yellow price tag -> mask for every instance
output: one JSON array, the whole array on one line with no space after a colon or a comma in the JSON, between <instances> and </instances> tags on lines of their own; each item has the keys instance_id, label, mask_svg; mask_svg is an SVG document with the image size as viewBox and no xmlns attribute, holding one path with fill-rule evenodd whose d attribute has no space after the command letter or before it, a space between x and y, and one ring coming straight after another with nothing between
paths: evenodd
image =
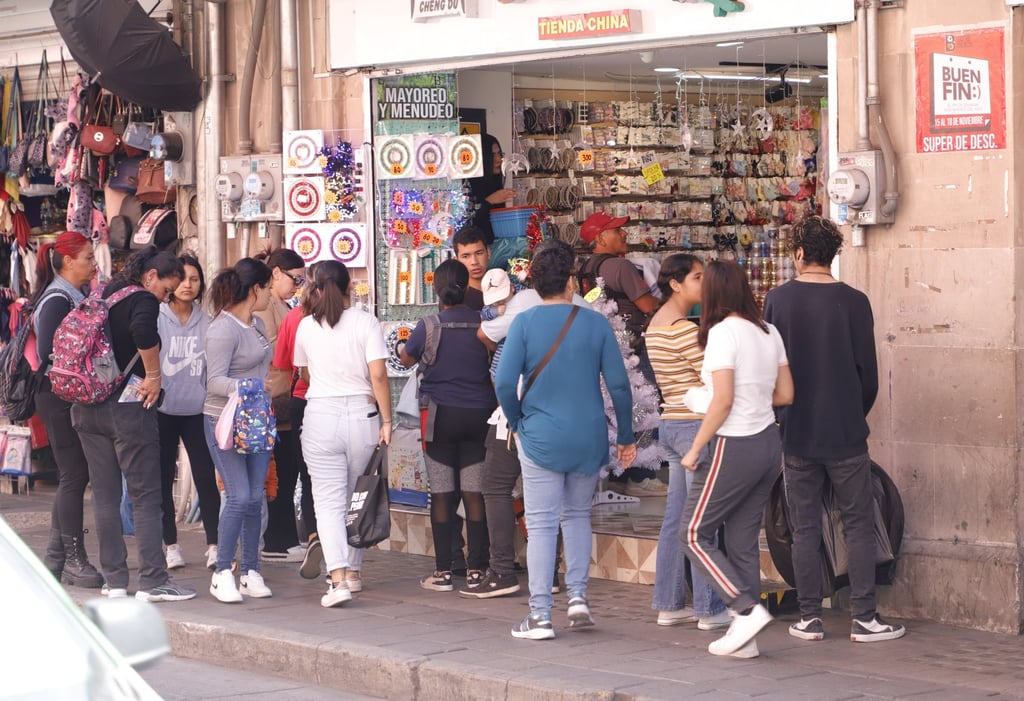
<instances>
[{"instance_id":1,"label":"yellow price tag","mask_svg":"<svg viewBox=\"0 0 1024 701\"><path fill-rule=\"evenodd\" d=\"M422 202L418 201L414 201L409 203L409 211L414 214L418 214L419 215L424 213L424 206Z\"/></svg>"},{"instance_id":2,"label":"yellow price tag","mask_svg":"<svg viewBox=\"0 0 1024 701\"><path fill-rule=\"evenodd\" d=\"M394 224L394 228L397 234L404 234L408 233L408 229L406 221L402 220L397 220Z\"/></svg>"},{"instance_id":3,"label":"yellow price tag","mask_svg":"<svg viewBox=\"0 0 1024 701\"><path fill-rule=\"evenodd\" d=\"M399 340L403 341L407 341L411 335L411 329L407 327L403 326L397 329L397 336Z\"/></svg>"},{"instance_id":4,"label":"yellow price tag","mask_svg":"<svg viewBox=\"0 0 1024 701\"><path fill-rule=\"evenodd\" d=\"M400 283L411 283L411 273L407 272L399 272L398 279Z\"/></svg>"},{"instance_id":5,"label":"yellow price tag","mask_svg":"<svg viewBox=\"0 0 1024 701\"><path fill-rule=\"evenodd\" d=\"M473 152L468 149L464 149L459 152L459 162L464 165L467 165L473 162L474 156Z\"/></svg>"},{"instance_id":6,"label":"yellow price tag","mask_svg":"<svg viewBox=\"0 0 1024 701\"><path fill-rule=\"evenodd\" d=\"M424 167L424 173L429 176L433 176L437 174L438 169L435 164L426 164Z\"/></svg>"},{"instance_id":7,"label":"yellow price tag","mask_svg":"<svg viewBox=\"0 0 1024 701\"><path fill-rule=\"evenodd\" d=\"M432 285L434 281L434 272L430 271L424 273L424 283L427 285Z\"/></svg>"},{"instance_id":8,"label":"yellow price tag","mask_svg":"<svg viewBox=\"0 0 1024 701\"><path fill-rule=\"evenodd\" d=\"M642 174L647 184L652 185L662 180L664 180L665 176L660 163L656 162L646 166L642 170Z\"/></svg>"},{"instance_id":9,"label":"yellow price tag","mask_svg":"<svg viewBox=\"0 0 1024 701\"><path fill-rule=\"evenodd\" d=\"M584 297L585 301L592 304L597 301L601 294L601 287L593 287Z\"/></svg>"},{"instance_id":10,"label":"yellow price tag","mask_svg":"<svg viewBox=\"0 0 1024 701\"><path fill-rule=\"evenodd\" d=\"M594 159L594 154L592 150L582 150L578 152L577 160L580 166L587 166L593 163Z\"/></svg>"},{"instance_id":11,"label":"yellow price tag","mask_svg":"<svg viewBox=\"0 0 1024 701\"><path fill-rule=\"evenodd\" d=\"M393 163L390 167L390 173L395 176L399 176L404 173L404 169L402 165L398 163Z\"/></svg>"}]
</instances>

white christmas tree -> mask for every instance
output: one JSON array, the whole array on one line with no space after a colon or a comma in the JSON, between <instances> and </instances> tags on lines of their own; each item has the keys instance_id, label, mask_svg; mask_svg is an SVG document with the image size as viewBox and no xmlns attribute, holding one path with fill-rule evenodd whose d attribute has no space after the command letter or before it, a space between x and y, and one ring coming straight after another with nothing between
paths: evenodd
<instances>
[{"instance_id":1,"label":"white christmas tree","mask_svg":"<svg viewBox=\"0 0 1024 701\"><path fill-rule=\"evenodd\" d=\"M639 358L632 348L633 334L627 329L623 318L619 315L616 302L608 298L603 291L604 280L599 277L596 282L601 292L597 299L591 302L592 308L606 316L612 328L622 354L632 392L633 408L633 429L637 442L637 457L631 467L658 470L665 457L663 449L655 438L655 431L659 422L659 396L656 388L639 371ZM610 471L617 475L623 474L624 468L616 459L616 446L618 433L617 420L610 395L602 381L602 393L608 425L608 437L610 449L610 463L602 468L602 477Z\"/></svg>"}]
</instances>

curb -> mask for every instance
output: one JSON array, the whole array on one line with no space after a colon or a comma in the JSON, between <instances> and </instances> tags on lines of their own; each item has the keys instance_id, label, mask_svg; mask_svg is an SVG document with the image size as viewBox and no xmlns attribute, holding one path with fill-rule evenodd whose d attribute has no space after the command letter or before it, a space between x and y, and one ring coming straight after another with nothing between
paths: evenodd
<instances>
[{"instance_id":1,"label":"curb","mask_svg":"<svg viewBox=\"0 0 1024 701\"><path fill-rule=\"evenodd\" d=\"M639 697L588 685L584 679L535 679L527 666L517 672L487 670L478 665L409 654L335 637L291 633L233 621L210 621L202 623L177 619L173 612L162 607L173 655L231 668L246 669L299 682L390 699L422 699L528 701L628 701ZM619 677L623 686L642 681Z\"/></svg>"}]
</instances>

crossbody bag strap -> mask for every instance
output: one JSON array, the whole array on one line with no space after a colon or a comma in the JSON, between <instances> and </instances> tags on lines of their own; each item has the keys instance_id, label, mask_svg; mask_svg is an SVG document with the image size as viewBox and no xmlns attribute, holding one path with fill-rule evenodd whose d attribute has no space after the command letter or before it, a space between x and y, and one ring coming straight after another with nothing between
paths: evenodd
<instances>
[{"instance_id":1,"label":"crossbody bag strap","mask_svg":"<svg viewBox=\"0 0 1024 701\"><path fill-rule=\"evenodd\" d=\"M520 400L521 401L532 386L539 374L549 362L563 341L580 309L578 306L574 305L558 336L543 359L539 363L532 373L524 387Z\"/></svg>"}]
</instances>

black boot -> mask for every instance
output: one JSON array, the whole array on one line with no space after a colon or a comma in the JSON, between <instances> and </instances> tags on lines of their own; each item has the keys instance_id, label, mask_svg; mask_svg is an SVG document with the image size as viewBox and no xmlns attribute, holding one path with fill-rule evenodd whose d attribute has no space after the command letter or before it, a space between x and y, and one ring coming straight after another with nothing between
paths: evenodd
<instances>
[{"instance_id":1,"label":"black boot","mask_svg":"<svg viewBox=\"0 0 1024 701\"><path fill-rule=\"evenodd\" d=\"M89 563L84 547L83 533L76 535L62 535L65 558L62 580L65 584L90 588L100 588L103 583L103 578L93 565Z\"/></svg>"},{"instance_id":2,"label":"black boot","mask_svg":"<svg viewBox=\"0 0 1024 701\"><path fill-rule=\"evenodd\" d=\"M44 564L57 580L60 581L65 563L65 555L63 543L59 529L51 528L50 531L49 539L44 557Z\"/></svg>"}]
</instances>

